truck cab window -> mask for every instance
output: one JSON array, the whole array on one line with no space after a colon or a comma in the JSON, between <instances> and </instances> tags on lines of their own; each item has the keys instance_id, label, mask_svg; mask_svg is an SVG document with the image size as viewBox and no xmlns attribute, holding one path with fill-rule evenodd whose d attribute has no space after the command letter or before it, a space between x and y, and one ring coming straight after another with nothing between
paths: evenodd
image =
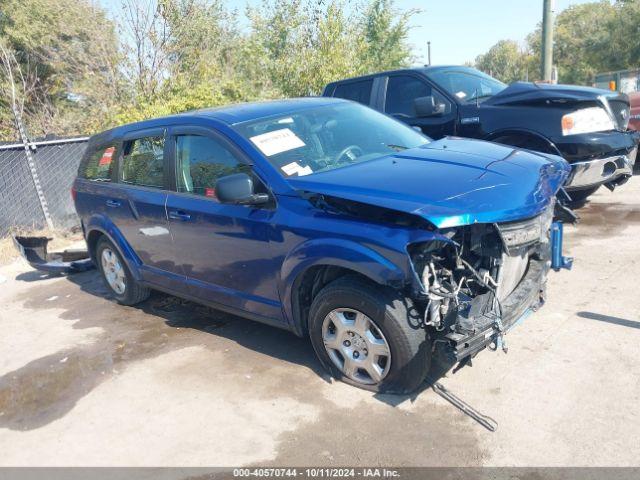
<instances>
[{"instance_id":1,"label":"truck cab window","mask_svg":"<svg viewBox=\"0 0 640 480\"><path fill-rule=\"evenodd\" d=\"M344 83L337 86L334 93L334 97L337 97L358 102L365 105L369 105L373 83L373 79Z\"/></svg>"}]
</instances>

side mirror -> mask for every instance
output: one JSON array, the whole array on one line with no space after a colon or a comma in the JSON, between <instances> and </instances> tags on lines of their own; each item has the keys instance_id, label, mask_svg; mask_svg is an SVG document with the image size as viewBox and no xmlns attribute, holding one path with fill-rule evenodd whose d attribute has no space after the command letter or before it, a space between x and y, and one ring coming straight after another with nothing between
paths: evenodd
<instances>
[{"instance_id":1,"label":"side mirror","mask_svg":"<svg viewBox=\"0 0 640 480\"><path fill-rule=\"evenodd\" d=\"M435 102L435 98L432 96L427 96L423 97L419 97L414 100L414 107L417 117L424 117L435 116L443 114L445 109L445 104L440 104Z\"/></svg>"},{"instance_id":2,"label":"side mirror","mask_svg":"<svg viewBox=\"0 0 640 480\"><path fill-rule=\"evenodd\" d=\"M219 178L215 188L217 197L221 202L226 203L245 205L255 205L267 203L269 200L269 195L262 193L255 194L253 180L247 173L239 173Z\"/></svg>"}]
</instances>

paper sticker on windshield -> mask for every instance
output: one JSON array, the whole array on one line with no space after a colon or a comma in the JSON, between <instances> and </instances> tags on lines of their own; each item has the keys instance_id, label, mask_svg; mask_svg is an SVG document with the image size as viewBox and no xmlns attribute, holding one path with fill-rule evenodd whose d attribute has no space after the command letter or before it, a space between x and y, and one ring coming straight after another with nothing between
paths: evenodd
<instances>
[{"instance_id":1,"label":"paper sticker on windshield","mask_svg":"<svg viewBox=\"0 0 640 480\"><path fill-rule=\"evenodd\" d=\"M292 163L282 166L281 169L287 176L291 176L296 174L300 176L308 175L313 173L313 170L308 166L303 167L296 162L292 162Z\"/></svg>"},{"instance_id":2,"label":"paper sticker on windshield","mask_svg":"<svg viewBox=\"0 0 640 480\"><path fill-rule=\"evenodd\" d=\"M305 143L288 128L284 128L252 137L249 139L267 156L271 156L301 147L305 146Z\"/></svg>"}]
</instances>

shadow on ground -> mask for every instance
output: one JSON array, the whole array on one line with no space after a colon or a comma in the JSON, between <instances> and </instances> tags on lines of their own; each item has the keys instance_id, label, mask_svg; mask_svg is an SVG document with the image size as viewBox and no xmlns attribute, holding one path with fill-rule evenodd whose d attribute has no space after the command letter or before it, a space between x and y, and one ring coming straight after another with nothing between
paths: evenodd
<instances>
[{"instance_id":1,"label":"shadow on ground","mask_svg":"<svg viewBox=\"0 0 640 480\"><path fill-rule=\"evenodd\" d=\"M597 313L582 311L577 313L577 316L584 319L593 320L612 324L631 328L640 329L640 321L635 321L607 315Z\"/></svg>"},{"instance_id":2,"label":"shadow on ground","mask_svg":"<svg viewBox=\"0 0 640 480\"><path fill-rule=\"evenodd\" d=\"M215 349L220 348L220 338L232 341L249 350L289 363L303 366L328 382L332 382L317 360L308 339L298 337L289 332L241 318L172 296L154 292L149 299L134 307L125 307L108 300L109 293L96 270L68 276L65 280L46 284L36 289L31 288L18 299L24 302L24 307L34 312L53 308L63 309L58 318L73 321L73 329L98 328L103 330L98 342L80 345L39 358L0 378L0 426L16 430L28 430L41 427L63 416L73 408L75 404L111 375L124 368L127 363L156 356L166 352L196 344ZM395 407L408 400L413 401L432 384L426 383L421 388L409 395L375 394L376 400ZM445 374L452 365L441 361L435 361L429 376L435 381ZM34 282L51 277L35 270L18 274L17 281ZM69 288L69 283L76 285L82 293L95 297L91 302L86 297ZM65 298L59 302L48 302L50 298Z\"/></svg>"}]
</instances>

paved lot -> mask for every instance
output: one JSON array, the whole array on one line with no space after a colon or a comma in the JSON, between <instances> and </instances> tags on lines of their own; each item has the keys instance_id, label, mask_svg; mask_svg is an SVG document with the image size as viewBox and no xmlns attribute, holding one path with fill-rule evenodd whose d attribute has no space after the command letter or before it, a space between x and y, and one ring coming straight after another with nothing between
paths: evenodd
<instances>
[{"instance_id":1,"label":"paved lot","mask_svg":"<svg viewBox=\"0 0 640 480\"><path fill-rule=\"evenodd\" d=\"M19 261L0 270L0 465L163 465L192 466L268 464L287 465L626 465L640 464L640 363L637 356L640 343L640 255L640 178L614 192L600 191L581 212L582 225L567 230L568 250L577 260L573 271L551 275L548 304L509 335L509 354L483 352L471 367L441 379L447 388L499 423L496 433L489 432L428 389L411 397L377 396L327 379L319 369L309 343L285 332L212 311L167 296L155 295L140 308L122 307L102 297L105 292L95 271L57 280L44 278Z\"/></svg>"}]
</instances>

